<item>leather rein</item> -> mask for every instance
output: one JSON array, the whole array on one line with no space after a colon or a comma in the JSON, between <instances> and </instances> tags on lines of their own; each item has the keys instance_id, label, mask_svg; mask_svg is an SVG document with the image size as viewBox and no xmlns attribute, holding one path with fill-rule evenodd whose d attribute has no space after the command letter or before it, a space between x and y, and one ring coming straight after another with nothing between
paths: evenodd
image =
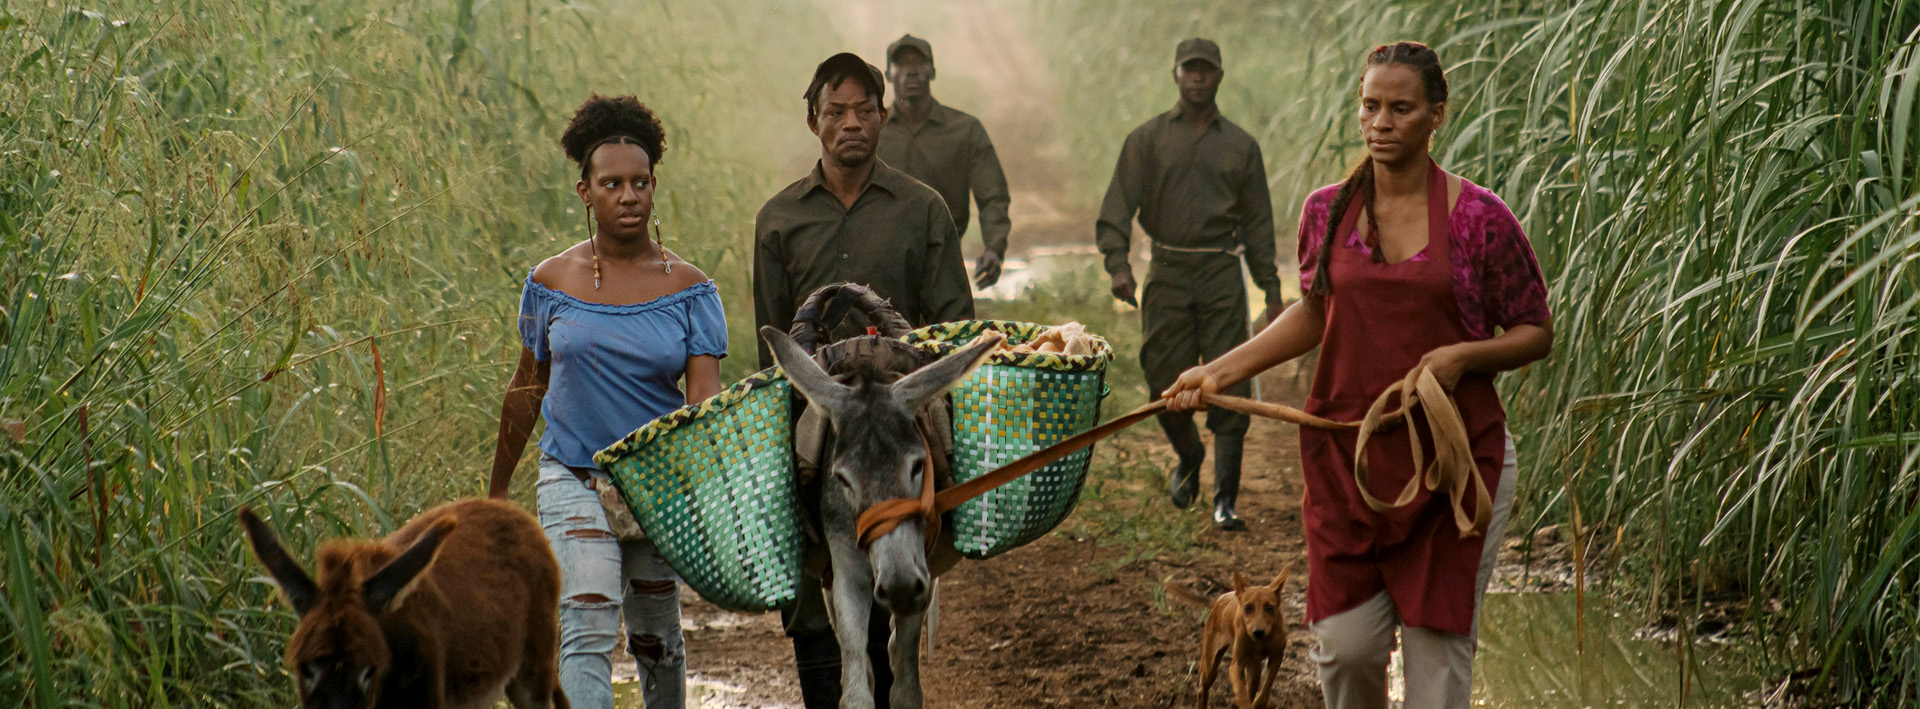
<instances>
[{"instance_id":1,"label":"leather rein","mask_svg":"<svg viewBox=\"0 0 1920 709\"><path fill-rule=\"evenodd\" d=\"M1447 491L1456 526L1463 539L1483 535L1490 521L1492 499L1484 478L1473 461L1468 433L1457 405L1430 370L1418 366L1403 379L1378 395L1361 422L1341 422L1322 418L1293 407L1221 394L1203 394L1206 405L1327 431L1358 431L1353 477L1364 500L1376 513L1412 505L1422 485L1431 492ZM924 464L922 492L918 499L899 498L877 502L861 513L856 524L862 549L907 520L921 518L926 524L928 546L938 537L940 516L965 502L1078 451L1167 409L1167 400L1161 398L1095 428L1035 452L992 471L936 493L931 448ZM1410 428L1409 440L1416 472L1391 504L1372 496L1368 486L1367 442L1373 434L1405 421L1415 406L1420 405L1434 440L1435 460L1428 464L1417 428ZM1471 484L1476 504L1472 515L1464 510L1464 499ZM923 447L927 437L921 432Z\"/></svg>"}]
</instances>

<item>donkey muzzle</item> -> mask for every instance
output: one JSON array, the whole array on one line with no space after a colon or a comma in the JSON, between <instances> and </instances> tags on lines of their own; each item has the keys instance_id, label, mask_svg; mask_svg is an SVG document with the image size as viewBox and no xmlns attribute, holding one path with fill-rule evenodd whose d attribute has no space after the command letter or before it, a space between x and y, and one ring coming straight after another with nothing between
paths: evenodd
<instances>
[{"instance_id":1,"label":"donkey muzzle","mask_svg":"<svg viewBox=\"0 0 1920 709\"><path fill-rule=\"evenodd\" d=\"M916 613L925 609L930 597L930 576L920 539L912 534L897 533L878 540L868 552L875 572L873 598L878 604L894 613ZM902 527L895 532L917 531L910 527Z\"/></svg>"}]
</instances>

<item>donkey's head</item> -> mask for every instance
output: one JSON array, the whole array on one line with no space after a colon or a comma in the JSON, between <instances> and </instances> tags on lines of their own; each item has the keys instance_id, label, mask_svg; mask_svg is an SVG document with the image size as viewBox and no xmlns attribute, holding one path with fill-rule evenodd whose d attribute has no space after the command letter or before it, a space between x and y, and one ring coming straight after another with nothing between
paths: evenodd
<instances>
[{"instance_id":1,"label":"donkey's head","mask_svg":"<svg viewBox=\"0 0 1920 709\"><path fill-rule=\"evenodd\" d=\"M378 703L381 682L390 670L392 657L378 619L399 609L431 562L440 543L457 523L451 515L437 520L408 549L400 550L378 542L331 541L319 553L320 578L318 584L289 556L271 529L249 509L242 508L239 515L255 554L279 586L285 598L301 618L289 645L286 662L298 673L300 701L308 709L346 709L372 707Z\"/></svg>"},{"instance_id":2,"label":"donkey's head","mask_svg":"<svg viewBox=\"0 0 1920 709\"><path fill-rule=\"evenodd\" d=\"M854 363L853 371L832 377L783 332L767 326L761 332L794 388L827 414L836 442L823 480L823 504L839 503L855 517L878 502L921 498L928 451L915 425L915 413L969 374L1004 338L996 333L983 337L948 356L905 375L868 363ZM925 522L913 520L901 524L872 543L865 551L874 573L874 599L895 613L917 612L926 606L930 579L925 554Z\"/></svg>"}]
</instances>

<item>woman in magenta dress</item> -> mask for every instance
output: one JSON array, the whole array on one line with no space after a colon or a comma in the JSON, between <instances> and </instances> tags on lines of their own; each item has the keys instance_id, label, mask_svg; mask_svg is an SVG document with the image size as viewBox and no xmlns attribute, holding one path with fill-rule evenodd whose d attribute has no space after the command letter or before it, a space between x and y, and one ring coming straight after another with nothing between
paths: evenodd
<instances>
[{"instance_id":1,"label":"woman in magenta dress","mask_svg":"<svg viewBox=\"0 0 1920 709\"><path fill-rule=\"evenodd\" d=\"M1452 394L1465 421L1475 465L1494 494L1490 525L1484 536L1464 536L1455 526L1448 496L1421 490L1411 505L1375 512L1360 495L1353 473L1355 433L1300 429L1304 482L1303 510L1310 561L1306 612L1317 642L1313 652L1328 707L1386 707L1386 669L1398 628L1405 661L1406 707L1466 707L1470 697L1477 611L1512 502L1516 465L1494 376L1548 356L1553 343L1544 279L1515 217L1492 192L1441 169L1429 154L1430 136L1443 125L1448 89L1437 55L1426 46L1409 42L1379 47L1369 53L1360 85L1358 115L1368 155L1345 181L1314 191L1303 207L1298 235L1303 297L1261 334L1212 363L1188 371L1165 393L1176 410L1201 408L1201 394L1217 391L1320 347L1320 355L1306 409L1334 420L1358 421L1375 398L1417 366L1426 366ZM1416 475L1404 425L1368 441L1369 493L1388 500ZM1475 500L1461 501L1473 513Z\"/></svg>"}]
</instances>

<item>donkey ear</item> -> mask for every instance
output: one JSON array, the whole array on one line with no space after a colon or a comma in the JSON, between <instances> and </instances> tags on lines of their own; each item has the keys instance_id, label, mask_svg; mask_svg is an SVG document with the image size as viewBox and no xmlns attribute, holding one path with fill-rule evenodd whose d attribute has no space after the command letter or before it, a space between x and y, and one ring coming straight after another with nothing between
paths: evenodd
<instances>
[{"instance_id":1,"label":"donkey ear","mask_svg":"<svg viewBox=\"0 0 1920 709\"><path fill-rule=\"evenodd\" d=\"M789 381L811 403L824 407L830 412L840 409L839 405L850 393L850 388L836 381L794 342L790 336L770 326L763 326L760 332L768 344L775 361L785 373Z\"/></svg>"},{"instance_id":2,"label":"donkey ear","mask_svg":"<svg viewBox=\"0 0 1920 709\"><path fill-rule=\"evenodd\" d=\"M239 518L248 537L255 556L275 580L283 595L299 616L304 616L312 609L318 590L315 583L302 567L289 556L273 531L250 508L242 507L239 511Z\"/></svg>"},{"instance_id":3,"label":"donkey ear","mask_svg":"<svg viewBox=\"0 0 1920 709\"><path fill-rule=\"evenodd\" d=\"M457 525L457 518L448 515L436 521L411 547L370 576L363 586L363 598L368 612L377 617L400 606L404 602L405 596L413 590L421 573L427 569L443 539Z\"/></svg>"},{"instance_id":4,"label":"donkey ear","mask_svg":"<svg viewBox=\"0 0 1920 709\"><path fill-rule=\"evenodd\" d=\"M916 411L966 377L988 357L1006 338L998 332L989 332L978 337L970 344L950 354L907 375L891 386L898 399L908 404L910 410Z\"/></svg>"}]
</instances>

